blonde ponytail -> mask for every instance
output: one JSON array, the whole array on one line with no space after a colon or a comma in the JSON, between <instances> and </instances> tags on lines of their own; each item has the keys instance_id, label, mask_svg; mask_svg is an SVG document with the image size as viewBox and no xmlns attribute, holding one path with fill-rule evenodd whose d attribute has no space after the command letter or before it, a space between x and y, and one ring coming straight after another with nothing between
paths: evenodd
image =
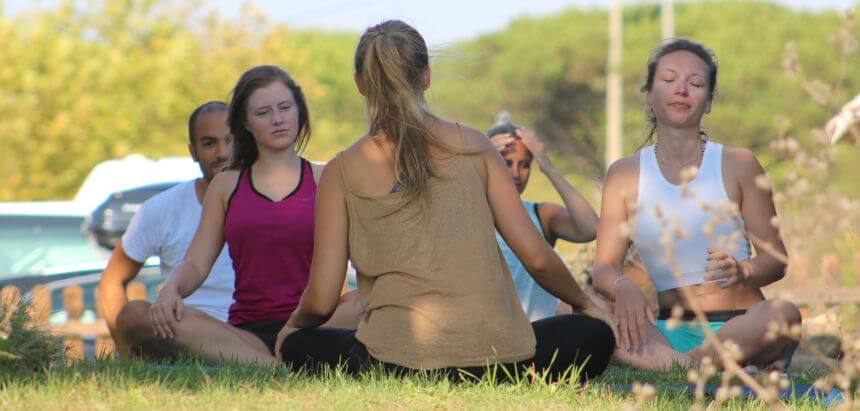
<instances>
[{"instance_id":1,"label":"blonde ponytail","mask_svg":"<svg viewBox=\"0 0 860 411\"><path fill-rule=\"evenodd\" d=\"M370 28L362 36L357 46L355 58L355 70L363 87L366 96L371 135L383 133L395 146L395 170L399 189L408 201L420 197L426 190L429 179L435 174L429 150L430 145L445 147L431 132L424 118L431 112L424 98L423 78L429 67L429 54L424 40L416 30L407 24L397 20L389 20Z\"/></svg>"}]
</instances>

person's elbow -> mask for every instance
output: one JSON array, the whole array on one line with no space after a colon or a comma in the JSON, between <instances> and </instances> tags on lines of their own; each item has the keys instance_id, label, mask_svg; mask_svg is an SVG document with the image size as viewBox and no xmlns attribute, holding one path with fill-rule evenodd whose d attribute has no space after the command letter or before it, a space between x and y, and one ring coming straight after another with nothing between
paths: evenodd
<instances>
[{"instance_id":1,"label":"person's elbow","mask_svg":"<svg viewBox=\"0 0 860 411\"><path fill-rule=\"evenodd\" d=\"M599 218L594 210L589 210L591 211L587 216L581 225L582 227L581 233L583 242L590 242L595 240L597 236L597 232L599 224Z\"/></svg>"},{"instance_id":2,"label":"person's elbow","mask_svg":"<svg viewBox=\"0 0 860 411\"><path fill-rule=\"evenodd\" d=\"M573 235L567 236L559 236L559 237L571 242L578 243L590 243L596 239L596 226L592 227L583 227L576 231Z\"/></svg>"},{"instance_id":3,"label":"person's elbow","mask_svg":"<svg viewBox=\"0 0 860 411\"><path fill-rule=\"evenodd\" d=\"M774 282L780 281L785 278L786 274L786 271L784 267L783 268L779 270L776 274L774 278Z\"/></svg>"},{"instance_id":4,"label":"person's elbow","mask_svg":"<svg viewBox=\"0 0 860 411\"><path fill-rule=\"evenodd\" d=\"M783 247L780 251L782 255L781 258L774 257L775 263L774 261L773 276L773 282L779 281L785 278L787 271L788 266L786 261L789 261L788 251Z\"/></svg>"},{"instance_id":5,"label":"person's elbow","mask_svg":"<svg viewBox=\"0 0 860 411\"><path fill-rule=\"evenodd\" d=\"M767 285L776 283L784 279L786 275L786 266L781 263L777 266L772 267L769 275L764 275L751 282L744 282L748 284L750 283L759 288L767 286Z\"/></svg>"},{"instance_id":6,"label":"person's elbow","mask_svg":"<svg viewBox=\"0 0 860 411\"><path fill-rule=\"evenodd\" d=\"M775 269L774 277L774 282L779 281L785 278L787 271L787 265L784 261L779 261L776 266Z\"/></svg>"},{"instance_id":7,"label":"person's elbow","mask_svg":"<svg viewBox=\"0 0 860 411\"><path fill-rule=\"evenodd\" d=\"M781 272L783 277L784 277L787 270L787 262L790 261L790 257L788 251L783 246L783 256L784 258L779 261L780 265L780 272Z\"/></svg>"},{"instance_id":8,"label":"person's elbow","mask_svg":"<svg viewBox=\"0 0 860 411\"><path fill-rule=\"evenodd\" d=\"M123 288L127 286L137 275L143 264L135 261L126 256L120 243L113 252L100 278L98 288L101 289L107 289L116 287Z\"/></svg>"},{"instance_id":9,"label":"person's elbow","mask_svg":"<svg viewBox=\"0 0 860 411\"><path fill-rule=\"evenodd\" d=\"M117 296L125 296L125 290L126 284L123 277L115 275L105 275L104 273L95 290L97 296L97 300L102 304L121 304L117 298Z\"/></svg>"},{"instance_id":10,"label":"person's elbow","mask_svg":"<svg viewBox=\"0 0 860 411\"><path fill-rule=\"evenodd\" d=\"M585 243L591 242L595 240L596 240L597 235L596 231L597 227L597 222L595 222L593 226L592 226L587 230L585 230L580 238L580 242Z\"/></svg>"},{"instance_id":11,"label":"person's elbow","mask_svg":"<svg viewBox=\"0 0 860 411\"><path fill-rule=\"evenodd\" d=\"M337 307L336 301L333 305L326 301L321 301L321 299L312 299L309 301L302 301L302 310L303 314L323 322L329 319L334 313Z\"/></svg>"},{"instance_id":12,"label":"person's elbow","mask_svg":"<svg viewBox=\"0 0 860 411\"><path fill-rule=\"evenodd\" d=\"M550 256L545 253L535 253L528 256L524 259L523 263L529 272L536 276L541 276L548 272L551 265L551 260Z\"/></svg>"},{"instance_id":13,"label":"person's elbow","mask_svg":"<svg viewBox=\"0 0 860 411\"><path fill-rule=\"evenodd\" d=\"M130 277L129 275L123 275L123 273L118 273L117 270L109 266L103 273L98 284L98 290L103 293L111 289L122 288L125 286L128 281L126 279Z\"/></svg>"}]
</instances>

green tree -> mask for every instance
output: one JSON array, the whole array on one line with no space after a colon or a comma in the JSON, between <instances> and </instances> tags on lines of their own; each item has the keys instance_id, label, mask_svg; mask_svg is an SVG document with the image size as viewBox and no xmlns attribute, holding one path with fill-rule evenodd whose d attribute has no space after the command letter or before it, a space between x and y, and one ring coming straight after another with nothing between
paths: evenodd
<instances>
[{"instance_id":1,"label":"green tree","mask_svg":"<svg viewBox=\"0 0 860 411\"><path fill-rule=\"evenodd\" d=\"M6 178L0 190L0 200L71 198L95 163L137 152L152 157L186 154L186 116L203 101L228 99L231 87L243 71L257 64L275 64L285 68L296 78L308 96L314 132L306 154L319 161L330 158L366 131L364 106L352 80L352 57L359 33L300 30L272 22L250 7L231 19L204 10L202 2L173 0L102 0L83 3L65 0L55 9L10 17L0 14L0 132L5 137L0 149L0 171ZM428 100L437 113L485 128L501 109L511 111L515 122L534 128L545 138L569 172L590 178L601 178L603 170L607 21L606 10L573 8L554 15L518 18L501 31L433 52L434 83ZM830 93L833 101L843 101L860 89L860 71L847 69L857 66L856 58L842 65L836 47L821 47L836 30L842 18L837 12L810 13L762 2L728 1L678 4L675 11L676 34L702 42L714 50L720 63L719 98L705 125L712 137L731 145L751 147L768 161L764 148L778 135L773 116L790 117L796 130L807 130L824 123L832 113L807 98L806 91L780 69L785 45L793 41L805 76L833 84L841 81L842 87ZM660 42L659 10L656 5L627 6L624 17L625 151L629 154L643 141L646 126L641 86L649 53Z\"/></svg>"}]
</instances>

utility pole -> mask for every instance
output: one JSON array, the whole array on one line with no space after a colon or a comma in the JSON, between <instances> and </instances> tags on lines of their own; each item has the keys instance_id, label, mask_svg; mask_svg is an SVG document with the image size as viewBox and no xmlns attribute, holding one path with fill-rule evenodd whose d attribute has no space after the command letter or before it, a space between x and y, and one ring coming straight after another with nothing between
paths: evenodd
<instances>
[{"instance_id":1,"label":"utility pole","mask_svg":"<svg viewBox=\"0 0 860 411\"><path fill-rule=\"evenodd\" d=\"M609 42L607 88L607 122L605 164L607 168L616 160L620 158L622 153L622 79L621 74L622 52L622 23L623 17L621 0L612 0L609 17Z\"/></svg>"},{"instance_id":2,"label":"utility pole","mask_svg":"<svg viewBox=\"0 0 860 411\"><path fill-rule=\"evenodd\" d=\"M675 37L674 13L673 0L663 0L661 8L661 16L662 38L663 42L664 42Z\"/></svg>"}]
</instances>

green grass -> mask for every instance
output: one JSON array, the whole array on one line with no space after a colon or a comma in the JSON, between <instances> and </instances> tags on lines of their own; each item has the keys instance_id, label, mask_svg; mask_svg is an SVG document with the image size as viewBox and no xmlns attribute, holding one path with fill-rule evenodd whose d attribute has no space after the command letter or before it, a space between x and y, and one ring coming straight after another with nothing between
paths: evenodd
<instances>
[{"instance_id":1,"label":"green grass","mask_svg":"<svg viewBox=\"0 0 860 411\"><path fill-rule=\"evenodd\" d=\"M290 373L285 370L250 367L226 367L208 371L192 361L181 368L158 369L150 364L131 361L98 361L60 367L41 373L12 372L0 375L0 410L81 409L261 409L500 409L620 409L636 404L636 399L625 391L611 388L612 383L652 382L685 383L683 369L660 374L616 368L589 385L532 383L494 384L488 381L454 384L438 377L417 376L397 378L379 370L354 378L335 372L319 377ZM655 398L642 404L643 408L660 410L689 409L693 402L692 396L670 392L658 392ZM726 405L726 409L767 409L763 403L753 400L736 400ZM785 404L794 409L824 409L820 402L804 399L794 399ZM814 376L798 376L798 382L812 382Z\"/></svg>"}]
</instances>

